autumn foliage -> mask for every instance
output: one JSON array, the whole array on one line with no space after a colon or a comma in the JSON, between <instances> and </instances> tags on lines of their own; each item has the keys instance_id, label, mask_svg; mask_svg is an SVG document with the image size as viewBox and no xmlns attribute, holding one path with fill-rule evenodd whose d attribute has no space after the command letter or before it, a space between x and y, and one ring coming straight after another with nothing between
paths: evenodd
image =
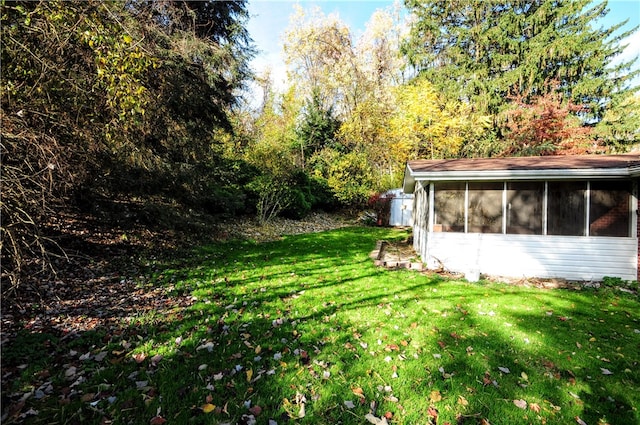
<instances>
[{"instance_id":1,"label":"autumn foliage","mask_svg":"<svg viewBox=\"0 0 640 425\"><path fill-rule=\"evenodd\" d=\"M582 124L576 114L584 113L585 106L574 104L571 100L563 101L562 95L558 92L550 92L546 94L532 97L528 99L521 95L510 96L511 103L509 108L501 114L505 139L505 146L501 156L521 156L564 155L594 153L601 151L591 137L591 128Z\"/></svg>"}]
</instances>

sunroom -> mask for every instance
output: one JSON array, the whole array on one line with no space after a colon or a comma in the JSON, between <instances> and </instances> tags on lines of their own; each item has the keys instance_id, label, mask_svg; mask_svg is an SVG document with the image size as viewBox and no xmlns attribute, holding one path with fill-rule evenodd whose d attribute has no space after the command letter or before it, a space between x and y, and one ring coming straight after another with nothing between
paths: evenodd
<instances>
[{"instance_id":1,"label":"sunroom","mask_svg":"<svg viewBox=\"0 0 640 425\"><path fill-rule=\"evenodd\" d=\"M640 154L619 155L558 156L478 159L428 160L409 161L404 180L404 192L414 194L413 221L414 248L428 268L464 273L473 281L481 274L520 278L562 278L572 280L601 280L606 276L638 280L638 220L637 209L638 177L640 173Z\"/></svg>"}]
</instances>

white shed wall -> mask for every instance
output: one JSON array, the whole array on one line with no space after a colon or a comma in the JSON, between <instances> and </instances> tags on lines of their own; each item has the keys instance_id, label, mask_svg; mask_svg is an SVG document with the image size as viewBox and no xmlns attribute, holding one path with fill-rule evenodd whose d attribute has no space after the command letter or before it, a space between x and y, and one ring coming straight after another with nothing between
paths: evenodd
<instances>
[{"instance_id":1,"label":"white shed wall","mask_svg":"<svg viewBox=\"0 0 640 425\"><path fill-rule=\"evenodd\" d=\"M412 213L414 201L414 194L407 194L403 192L402 188L387 191L381 197L390 197L390 213L388 226L412 226L413 224Z\"/></svg>"},{"instance_id":2,"label":"white shed wall","mask_svg":"<svg viewBox=\"0 0 640 425\"><path fill-rule=\"evenodd\" d=\"M412 219L413 196L406 196L402 197L396 197L391 200L390 211L389 226L410 226L413 224Z\"/></svg>"},{"instance_id":3,"label":"white shed wall","mask_svg":"<svg viewBox=\"0 0 640 425\"><path fill-rule=\"evenodd\" d=\"M619 277L625 280L635 280L637 276L638 243L637 238L520 235L424 232L423 228L416 242L426 264L430 266L439 265L450 271L466 273L475 270L488 275L515 277L563 278L574 280L601 280L604 276Z\"/></svg>"}]
</instances>

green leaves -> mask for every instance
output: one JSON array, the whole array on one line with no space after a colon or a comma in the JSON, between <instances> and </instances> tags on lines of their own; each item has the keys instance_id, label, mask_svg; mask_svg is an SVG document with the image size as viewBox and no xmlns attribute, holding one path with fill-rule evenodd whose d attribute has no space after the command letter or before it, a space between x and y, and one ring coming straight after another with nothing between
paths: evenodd
<instances>
[{"instance_id":1,"label":"green leaves","mask_svg":"<svg viewBox=\"0 0 640 425\"><path fill-rule=\"evenodd\" d=\"M404 46L404 51L423 76L433 83L436 90L450 98L467 100L471 107L482 115L497 115L510 105L508 95L521 96L530 102L530 96L541 96L558 92L565 101L571 101L583 108L577 115L583 121L600 121L611 100L627 97L630 92L624 85L631 75L628 71L629 64L611 66L612 59L621 53L620 37L610 37L619 25L608 28L599 28L598 19L607 13L605 1L595 5L586 0L554 2L545 0L538 2L527 1L518 3L465 1L448 3L438 1L408 2L407 6L416 18L411 28L411 34ZM500 130L500 121L495 121L493 129ZM549 86L554 80L558 85Z\"/></svg>"}]
</instances>

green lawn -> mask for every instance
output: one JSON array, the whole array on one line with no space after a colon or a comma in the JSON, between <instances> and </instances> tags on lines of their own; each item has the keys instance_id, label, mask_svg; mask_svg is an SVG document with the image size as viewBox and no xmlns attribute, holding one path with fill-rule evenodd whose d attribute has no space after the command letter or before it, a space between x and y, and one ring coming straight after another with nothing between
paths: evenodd
<instances>
[{"instance_id":1,"label":"green lawn","mask_svg":"<svg viewBox=\"0 0 640 425\"><path fill-rule=\"evenodd\" d=\"M390 271L375 267L368 256L378 239L395 240L406 238L405 231L368 228L348 228L323 233L293 236L269 243L229 242L204 247L171 262L151 264L146 285L169 285L175 297L191 294L196 298L191 306L174 308L169 314L142 314L124 321L120 329L88 332L72 344L49 335L22 333L18 341L2 351L5 357L35 356L11 389L3 388L3 394L35 390L33 382L46 370L55 391L28 398L22 412L32 407L38 414L26 418L27 423L61 423L180 424L252 423L252 414L258 424L294 422L302 424L365 424L368 412L397 424L436 424L468 424L640 424L640 304L638 296L607 288L595 290L546 290L486 282L472 283L404 270ZM52 371L47 364L57 356L69 356L64 367ZM58 396L61 387L70 388L71 395ZM77 356L90 353L83 361Z\"/></svg>"}]
</instances>

